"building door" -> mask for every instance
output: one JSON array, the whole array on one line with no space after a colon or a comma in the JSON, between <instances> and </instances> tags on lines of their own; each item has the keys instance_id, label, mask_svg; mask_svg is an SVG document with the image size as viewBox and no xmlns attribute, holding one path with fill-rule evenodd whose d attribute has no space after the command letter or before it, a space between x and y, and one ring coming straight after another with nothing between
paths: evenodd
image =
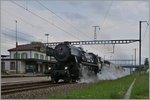
<instances>
[{"instance_id":1,"label":"building door","mask_svg":"<svg viewBox=\"0 0 150 100\"><path fill-rule=\"evenodd\" d=\"M27 73L32 73L36 72L35 67L35 65L31 65L33 64L29 65L26 65L25 69Z\"/></svg>"},{"instance_id":2,"label":"building door","mask_svg":"<svg viewBox=\"0 0 150 100\"><path fill-rule=\"evenodd\" d=\"M38 72L38 64L36 64L35 68L36 66L35 71Z\"/></svg>"},{"instance_id":3,"label":"building door","mask_svg":"<svg viewBox=\"0 0 150 100\"><path fill-rule=\"evenodd\" d=\"M43 72L43 67L41 63L40 68L40 72Z\"/></svg>"},{"instance_id":4,"label":"building door","mask_svg":"<svg viewBox=\"0 0 150 100\"><path fill-rule=\"evenodd\" d=\"M16 70L16 66L15 62L11 62L10 65L10 70Z\"/></svg>"},{"instance_id":5,"label":"building door","mask_svg":"<svg viewBox=\"0 0 150 100\"><path fill-rule=\"evenodd\" d=\"M2 64L1 72L2 71L6 70L5 69L5 62L0 63Z\"/></svg>"},{"instance_id":6,"label":"building door","mask_svg":"<svg viewBox=\"0 0 150 100\"><path fill-rule=\"evenodd\" d=\"M46 63L45 67L45 71L49 70L48 69L48 65Z\"/></svg>"}]
</instances>

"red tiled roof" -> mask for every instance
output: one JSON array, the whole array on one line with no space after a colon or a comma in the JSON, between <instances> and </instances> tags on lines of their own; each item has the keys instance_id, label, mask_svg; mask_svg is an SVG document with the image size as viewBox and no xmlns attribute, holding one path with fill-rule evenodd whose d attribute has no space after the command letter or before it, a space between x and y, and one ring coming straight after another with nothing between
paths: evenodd
<instances>
[{"instance_id":1,"label":"red tiled roof","mask_svg":"<svg viewBox=\"0 0 150 100\"><path fill-rule=\"evenodd\" d=\"M18 45L17 48L13 48L8 50L9 51L16 51L16 49L19 51L28 51L33 50L37 51L39 49L36 49L41 47L41 45L37 44L26 44L24 45Z\"/></svg>"}]
</instances>

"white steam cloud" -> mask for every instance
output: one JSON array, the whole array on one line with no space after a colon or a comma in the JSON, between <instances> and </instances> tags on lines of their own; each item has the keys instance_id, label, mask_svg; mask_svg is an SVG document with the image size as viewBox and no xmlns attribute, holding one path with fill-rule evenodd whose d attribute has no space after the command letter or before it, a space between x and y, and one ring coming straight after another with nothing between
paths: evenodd
<instances>
[{"instance_id":1,"label":"white steam cloud","mask_svg":"<svg viewBox=\"0 0 150 100\"><path fill-rule=\"evenodd\" d=\"M89 70L88 70L87 66L83 66L82 64L81 70L80 68L82 76L81 77L79 81L77 82L80 83L89 83L93 82L98 81L98 79L96 75L93 73L95 72L93 72Z\"/></svg>"},{"instance_id":2,"label":"white steam cloud","mask_svg":"<svg viewBox=\"0 0 150 100\"><path fill-rule=\"evenodd\" d=\"M101 72L100 72L96 75L94 75L94 73L88 70L86 66L82 66L81 70L82 74L82 76L79 81L79 83L88 83L95 82L101 80L114 80L119 78L130 74L130 69L119 67L121 66L116 66L112 64L109 65L105 64L102 69Z\"/></svg>"}]
</instances>

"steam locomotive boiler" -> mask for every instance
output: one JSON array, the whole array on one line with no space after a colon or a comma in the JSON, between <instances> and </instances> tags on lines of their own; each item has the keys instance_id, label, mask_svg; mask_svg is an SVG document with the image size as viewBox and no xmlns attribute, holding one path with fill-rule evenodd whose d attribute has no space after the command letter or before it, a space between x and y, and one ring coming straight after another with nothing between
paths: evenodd
<instances>
[{"instance_id":1,"label":"steam locomotive boiler","mask_svg":"<svg viewBox=\"0 0 150 100\"><path fill-rule=\"evenodd\" d=\"M53 67L49 68L49 70L48 72L51 77L52 81L57 83L60 80L58 79L62 79L66 82L70 82L71 81L75 82L77 80L82 76L81 72L81 68L83 65L87 67L88 69L92 71L96 74L101 70L102 66L102 62L101 57L99 57L96 55L92 53L88 53L84 51L81 47L76 47L72 45L68 42L58 44L53 50L52 48L48 50L47 54L53 56L57 61L57 62Z\"/></svg>"}]
</instances>

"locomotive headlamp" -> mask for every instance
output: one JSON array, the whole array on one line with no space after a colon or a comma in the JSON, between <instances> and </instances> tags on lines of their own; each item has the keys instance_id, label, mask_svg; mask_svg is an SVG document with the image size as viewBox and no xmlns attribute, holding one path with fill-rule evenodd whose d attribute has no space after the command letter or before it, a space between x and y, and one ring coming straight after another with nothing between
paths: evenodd
<instances>
[{"instance_id":1,"label":"locomotive headlamp","mask_svg":"<svg viewBox=\"0 0 150 100\"><path fill-rule=\"evenodd\" d=\"M51 70L51 67L49 67L48 70Z\"/></svg>"},{"instance_id":2,"label":"locomotive headlamp","mask_svg":"<svg viewBox=\"0 0 150 100\"><path fill-rule=\"evenodd\" d=\"M69 69L67 68L69 67L65 67L65 70Z\"/></svg>"}]
</instances>

